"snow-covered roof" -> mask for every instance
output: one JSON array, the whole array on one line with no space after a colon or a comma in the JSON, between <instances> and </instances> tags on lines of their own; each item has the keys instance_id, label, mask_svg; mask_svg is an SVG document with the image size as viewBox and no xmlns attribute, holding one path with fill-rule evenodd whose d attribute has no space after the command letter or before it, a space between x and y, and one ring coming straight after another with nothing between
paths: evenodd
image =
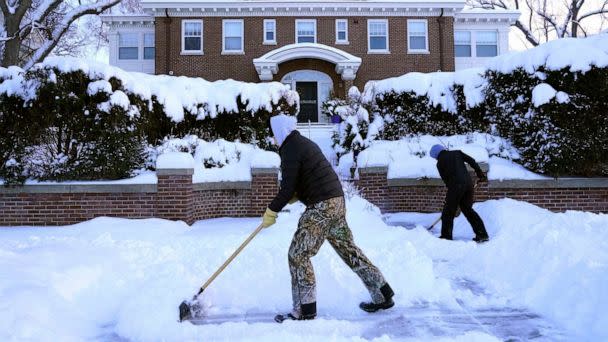
<instances>
[{"instance_id":1,"label":"snow-covered roof","mask_svg":"<svg viewBox=\"0 0 608 342\"><path fill-rule=\"evenodd\" d=\"M508 22L512 24L520 17L521 13L519 10L510 10L497 8L493 9L485 8L474 8L466 6L460 11L455 14L455 21L460 22L466 22L503 21Z\"/></svg>"},{"instance_id":2,"label":"snow-covered roof","mask_svg":"<svg viewBox=\"0 0 608 342\"><path fill-rule=\"evenodd\" d=\"M463 6L466 1L460 0L421 1L419 0L334 0L331 2L316 0L184 0L178 1L156 0L141 0L142 5L151 4L164 4L175 7L184 4L214 4L237 3L270 3L281 4L316 3L325 4L329 6L334 3L384 3L382 2L391 3L404 3L418 5L422 7L435 6L438 4L455 5Z\"/></svg>"},{"instance_id":3,"label":"snow-covered roof","mask_svg":"<svg viewBox=\"0 0 608 342\"><path fill-rule=\"evenodd\" d=\"M436 0L432 1L410 0L335 0L331 2L316 0L204 0L184 0L178 1L156 0L141 0L141 4L144 9L154 12L166 9L174 9L183 14L204 8L211 8L218 12L231 9L240 9L244 14L248 10L260 9L264 12L299 12L303 13L317 11L324 13L336 12L350 9L353 13L372 8L376 12L380 12L388 14L400 10L407 9L420 15L437 15L427 13L443 9L447 10L447 15L461 10L465 4L465 0Z\"/></svg>"},{"instance_id":4,"label":"snow-covered roof","mask_svg":"<svg viewBox=\"0 0 608 342\"><path fill-rule=\"evenodd\" d=\"M154 22L154 17L149 15L143 14L118 14L120 15L112 14L104 14L100 15L102 22Z\"/></svg>"}]
</instances>

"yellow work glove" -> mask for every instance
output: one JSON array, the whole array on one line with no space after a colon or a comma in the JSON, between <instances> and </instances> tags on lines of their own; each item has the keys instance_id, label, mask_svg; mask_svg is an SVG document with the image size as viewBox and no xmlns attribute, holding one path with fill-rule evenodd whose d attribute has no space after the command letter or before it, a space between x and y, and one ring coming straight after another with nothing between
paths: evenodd
<instances>
[{"instance_id":1,"label":"yellow work glove","mask_svg":"<svg viewBox=\"0 0 608 342\"><path fill-rule=\"evenodd\" d=\"M294 194L292 198L287 202L290 204L292 204L298 201L299 200L297 196L297 194Z\"/></svg>"},{"instance_id":2,"label":"yellow work glove","mask_svg":"<svg viewBox=\"0 0 608 342\"><path fill-rule=\"evenodd\" d=\"M267 208L263 216L262 227L265 228L269 227L275 223L276 223L276 219L279 215L277 213L268 208Z\"/></svg>"}]
</instances>

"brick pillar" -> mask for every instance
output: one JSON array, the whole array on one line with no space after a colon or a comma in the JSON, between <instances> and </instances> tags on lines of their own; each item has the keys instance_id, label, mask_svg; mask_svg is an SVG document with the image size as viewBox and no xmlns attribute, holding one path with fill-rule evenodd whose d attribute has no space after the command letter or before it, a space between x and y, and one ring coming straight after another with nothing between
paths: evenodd
<instances>
[{"instance_id":1,"label":"brick pillar","mask_svg":"<svg viewBox=\"0 0 608 342\"><path fill-rule=\"evenodd\" d=\"M191 155L187 153L174 152L161 155L157 161L157 175L158 181L157 185L156 208L156 217L173 220L180 220L192 225L194 221L193 184L192 179L194 161Z\"/></svg>"},{"instance_id":2,"label":"brick pillar","mask_svg":"<svg viewBox=\"0 0 608 342\"><path fill-rule=\"evenodd\" d=\"M363 198L367 200L380 208L383 213L390 211L390 201L389 196L387 175L388 171L388 167L366 167L364 168L359 168L359 178L358 185L361 190Z\"/></svg>"},{"instance_id":3,"label":"brick pillar","mask_svg":"<svg viewBox=\"0 0 608 342\"><path fill-rule=\"evenodd\" d=\"M354 81L352 80L344 80L344 90L343 99L348 99L348 93L350 88L354 85Z\"/></svg>"},{"instance_id":4,"label":"brick pillar","mask_svg":"<svg viewBox=\"0 0 608 342\"><path fill-rule=\"evenodd\" d=\"M252 168L251 171L252 176L251 189L251 203L249 207L248 215L253 216L262 216L266 208L279 191L278 172L280 171L276 168Z\"/></svg>"}]
</instances>

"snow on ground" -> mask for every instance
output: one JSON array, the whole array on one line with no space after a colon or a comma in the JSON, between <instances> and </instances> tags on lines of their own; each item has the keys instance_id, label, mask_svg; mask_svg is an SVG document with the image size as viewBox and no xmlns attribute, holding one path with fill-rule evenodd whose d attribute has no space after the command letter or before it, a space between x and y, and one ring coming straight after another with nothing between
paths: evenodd
<instances>
[{"instance_id":1,"label":"snow on ground","mask_svg":"<svg viewBox=\"0 0 608 342\"><path fill-rule=\"evenodd\" d=\"M440 178L436 165L436 160L429 156L430 148L436 144L441 144L452 150L459 149L471 156L479 163L483 162L489 165L489 179L494 180L517 179L542 179L547 178L529 171L512 160L520 159L519 154L509 141L492 135L481 133L473 133L465 135L443 136L422 135L406 137L396 141L373 141L370 147L360 153L357 159L357 167L365 167L388 166L388 178ZM349 170L353 163L352 153L341 157L338 169L339 173L344 176L349 174Z\"/></svg>"},{"instance_id":2,"label":"snow on ground","mask_svg":"<svg viewBox=\"0 0 608 342\"><path fill-rule=\"evenodd\" d=\"M135 220L100 218L67 227L17 227L0 229L0 340L71 341L159 341L244 340L277 341L332 340L336 341L389 340L489 341L511 340L600 340L608 338L608 293L603 289L608 280L608 216L579 212L555 214L526 203L506 199L475 204L493 239L483 246L470 242L472 232L462 216L455 220L455 242L439 240L420 226L410 230L399 226L409 222L428 223L438 214L396 214L383 218L375 207L356 196L347 201L348 219L358 245L382 271L396 292L396 308L377 314L367 314L358 309L358 303L369 298L363 285L326 243L313 260L318 284L318 320L277 324L271 321L273 314L290 309L290 282L286 253L303 205L294 205L280 215L276 225L262 231L202 295L211 325L196 325L177 322L177 307L182 300L189 298L259 223L259 218L236 219L228 218L200 221L190 227L183 223L156 219ZM219 323L221 317L228 318L233 322Z\"/></svg>"}]
</instances>

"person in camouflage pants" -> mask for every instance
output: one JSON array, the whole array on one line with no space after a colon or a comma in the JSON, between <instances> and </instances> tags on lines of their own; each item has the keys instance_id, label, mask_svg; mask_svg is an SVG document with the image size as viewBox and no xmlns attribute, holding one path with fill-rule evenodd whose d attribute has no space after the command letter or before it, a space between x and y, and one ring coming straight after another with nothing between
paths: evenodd
<instances>
[{"instance_id":1,"label":"person in camouflage pants","mask_svg":"<svg viewBox=\"0 0 608 342\"><path fill-rule=\"evenodd\" d=\"M289 250L288 256L291 275L293 307L292 312L275 316L275 320L280 323L286 319L300 320L316 318L316 292L314 271L310 260L318 251L326 239L346 264L361 278L371 295L373 301L360 303L360 308L368 312L373 312L395 306L392 298L394 293L379 270L372 264L354 243L351 231L346 222L344 194L341 183L331 165L315 143L299 134L296 129L296 118L281 114L270 118L270 126L276 142L279 146L279 154L281 158L281 184L279 192L268 206L263 216L262 226L266 228L272 226L276 221L278 214L286 204L300 201L308 207L300 219Z\"/></svg>"},{"instance_id":2,"label":"person in camouflage pants","mask_svg":"<svg viewBox=\"0 0 608 342\"><path fill-rule=\"evenodd\" d=\"M293 308L299 308L303 305L316 302L315 277L313 268L310 258L317 254L322 244L327 240L341 258L361 279L371 295L373 302L378 303L384 302L385 298L380 289L386 282L382 274L368 259L354 243L352 233L346 221L345 214L345 204L344 197L335 197L315 204L307 208L299 220L298 228L294 236L289 249L289 265L292 282Z\"/></svg>"}]
</instances>

